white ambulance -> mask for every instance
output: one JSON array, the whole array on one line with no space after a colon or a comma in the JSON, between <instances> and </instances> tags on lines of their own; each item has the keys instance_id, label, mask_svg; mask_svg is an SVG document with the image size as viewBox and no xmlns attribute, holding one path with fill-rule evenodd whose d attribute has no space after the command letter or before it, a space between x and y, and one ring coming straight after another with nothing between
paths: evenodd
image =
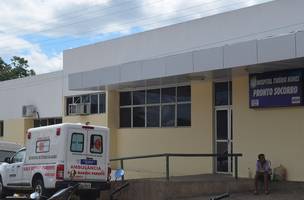
<instances>
[{"instance_id":1,"label":"white ambulance","mask_svg":"<svg viewBox=\"0 0 304 200\"><path fill-rule=\"evenodd\" d=\"M66 124L61 124L44 127L34 128L28 130L26 138L26 147L18 151L13 157L5 159L7 163L0 164L0 196L4 197L18 191L33 190L44 196L49 196L51 192L79 182L79 189L80 199L96 199L101 190L109 189L110 186L109 181L110 177L109 160L109 129L104 127L83 125L79 124Z\"/></svg>"}]
</instances>

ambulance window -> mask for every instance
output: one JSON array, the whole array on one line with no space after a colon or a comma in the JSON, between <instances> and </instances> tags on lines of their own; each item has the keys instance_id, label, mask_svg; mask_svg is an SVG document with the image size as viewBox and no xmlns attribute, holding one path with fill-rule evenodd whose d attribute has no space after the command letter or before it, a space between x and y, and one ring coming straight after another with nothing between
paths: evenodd
<instances>
[{"instance_id":1,"label":"ambulance window","mask_svg":"<svg viewBox=\"0 0 304 200\"><path fill-rule=\"evenodd\" d=\"M25 150L20 150L22 151L17 152L13 158L12 159L12 163L14 163L23 162L25 157Z\"/></svg>"},{"instance_id":2,"label":"ambulance window","mask_svg":"<svg viewBox=\"0 0 304 200\"><path fill-rule=\"evenodd\" d=\"M84 146L84 135L81 133L74 133L72 134L71 143L70 150L73 152L83 152Z\"/></svg>"},{"instance_id":3,"label":"ambulance window","mask_svg":"<svg viewBox=\"0 0 304 200\"><path fill-rule=\"evenodd\" d=\"M103 140L101 135L91 135L90 144L90 152L93 153L102 154L103 152Z\"/></svg>"},{"instance_id":4,"label":"ambulance window","mask_svg":"<svg viewBox=\"0 0 304 200\"><path fill-rule=\"evenodd\" d=\"M38 140L36 143L36 153L45 153L49 152L50 148L50 140Z\"/></svg>"}]
</instances>

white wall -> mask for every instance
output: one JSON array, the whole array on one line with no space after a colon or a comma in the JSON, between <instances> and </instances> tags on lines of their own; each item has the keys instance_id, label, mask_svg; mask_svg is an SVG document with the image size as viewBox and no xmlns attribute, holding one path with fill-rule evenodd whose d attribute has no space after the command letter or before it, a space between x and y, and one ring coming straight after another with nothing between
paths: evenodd
<instances>
[{"instance_id":1,"label":"white wall","mask_svg":"<svg viewBox=\"0 0 304 200\"><path fill-rule=\"evenodd\" d=\"M58 71L60 72L55 72L46 74L38 75L31 77L1 82L0 83L0 120L15 119L22 117L22 105L35 105L38 109L41 118L46 117L55 117L62 116L62 98L63 84L62 71Z\"/></svg>"},{"instance_id":2,"label":"white wall","mask_svg":"<svg viewBox=\"0 0 304 200\"><path fill-rule=\"evenodd\" d=\"M91 45L64 51L63 64L65 73L72 73L86 71L135 61L148 59L170 55L197 49L201 49L255 39L259 39L273 35L285 34L291 31L299 30L303 29L304 20L304 13L302 9L304 6L304 0L277 0L272 2L204 18L142 33L116 39Z\"/></svg>"}]
</instances>

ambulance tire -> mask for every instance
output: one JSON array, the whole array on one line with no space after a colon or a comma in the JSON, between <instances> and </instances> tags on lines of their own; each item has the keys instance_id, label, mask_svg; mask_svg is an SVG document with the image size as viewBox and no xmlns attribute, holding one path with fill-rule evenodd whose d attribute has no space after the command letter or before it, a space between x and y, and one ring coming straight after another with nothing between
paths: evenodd
<instances>
[{"instance_id":1,"label":"ambulance tire","mask_svg":"<svg viewBox=\"0 0 304 200\"><path fill-rule=\"evenodd\" d=\"M47 190L44 186L44 182L43 182L42 178L38 177L34 179L33 182L33 189L34 191L39 193L40 195L44 197L48 197L49 196L49 192Z\"/></svg>"},{"instance_id":2,"label":"ambulance tire","mask_svg":"<svg viewBox=\"0 0 304 200\"><path fill-rule=\"evenodd\" d=\"M80 199L81 200L96 200L99 196L100 192L99 194L99 191L91 191L87 192L84 192L79 195Z\"/></svg>"},{"instance_id":3,"label":"ambulance tire","mask_svg":"<svg viewBox=\"0 0 304 200\"><path fill-rule=\"evenodd\" d=\"M0 175L0 197L1 199L11 195L13 194L11 193L7 190L8 189L3 186L2 178Z\"/></svg>"}]
</instances>

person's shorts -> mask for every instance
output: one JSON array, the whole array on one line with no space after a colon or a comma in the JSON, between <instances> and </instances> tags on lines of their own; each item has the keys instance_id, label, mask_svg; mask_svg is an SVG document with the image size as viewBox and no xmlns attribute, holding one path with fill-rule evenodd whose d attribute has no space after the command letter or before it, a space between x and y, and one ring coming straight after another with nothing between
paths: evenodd
<instances>
[{"instance_id":1,"label":"person's shorts","mask_svg":"<svg viewBox=\"0 0 304 200\"><path fill-rule=\"evenodd\" d=\"M257 172L256 175L258 180L263 182L264 180L265 173L267 175L269 180L270 180L271 177L270 174L262 172Z\"/></svg>"}]
</instances>

